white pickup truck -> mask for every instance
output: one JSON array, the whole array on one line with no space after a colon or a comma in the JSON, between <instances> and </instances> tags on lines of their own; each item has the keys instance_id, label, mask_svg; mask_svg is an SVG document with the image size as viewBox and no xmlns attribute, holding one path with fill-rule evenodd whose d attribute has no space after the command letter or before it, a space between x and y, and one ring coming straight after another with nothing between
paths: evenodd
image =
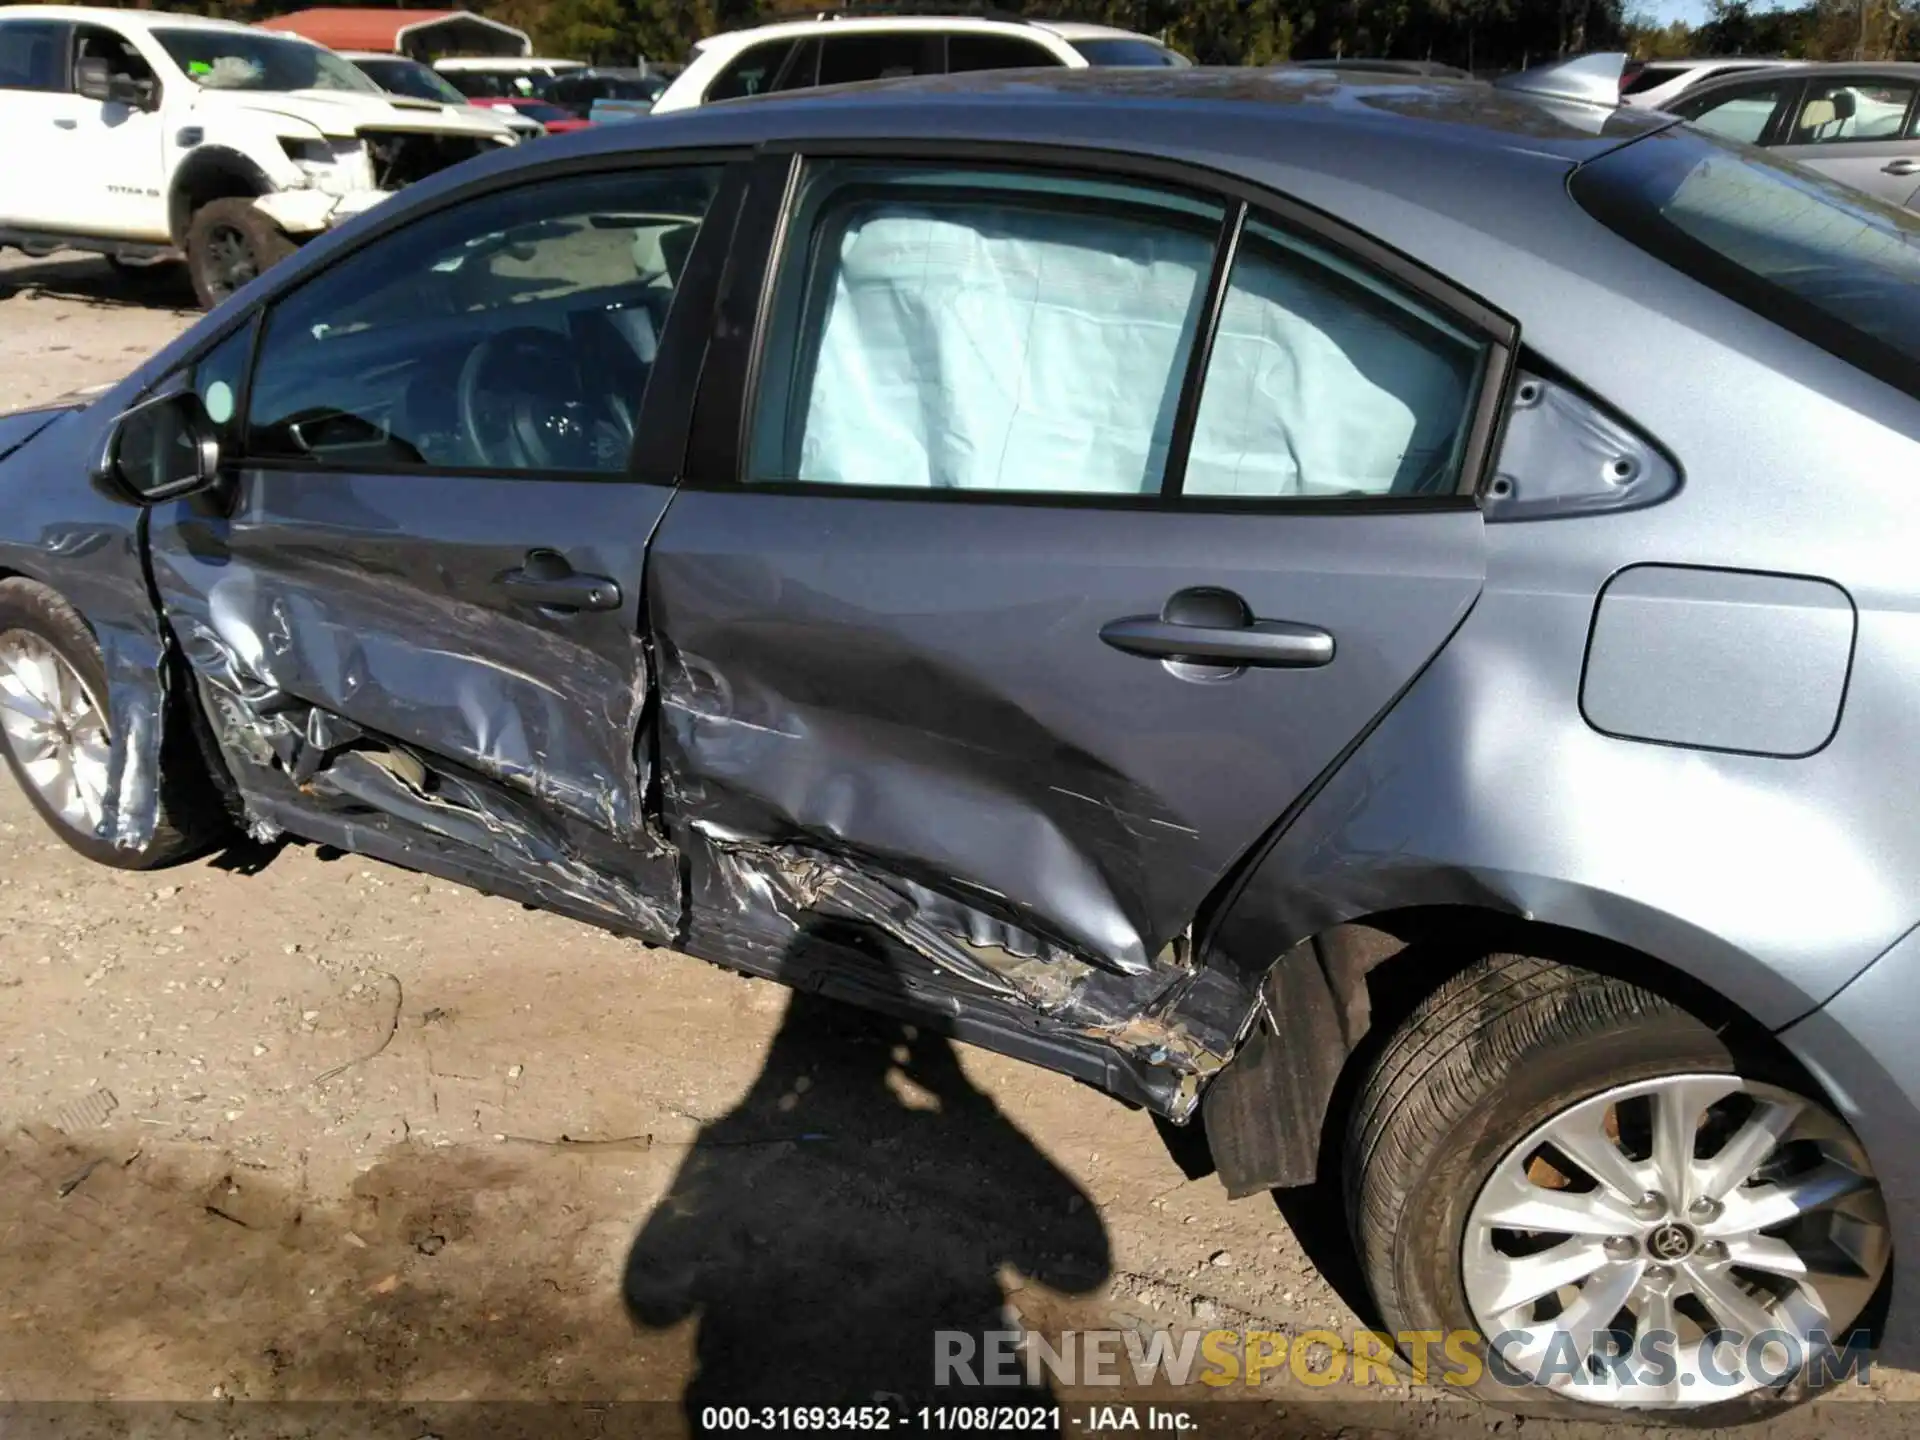
<instances>
[{"instance_id":1,"label":"white pickup truck","mask_svg":"<svg viewBox=\"0 0 1920 1440\"><path fill-rule=\"evenodd\" d=\"M307 238L368 208L408 182L516 140L504 122L471 108L387 95L344 59L310 42L233 23L157 12L11 4L0 11L0 243L38 254L65 247L97 251L126 266L185 257L201 303L211 307Z\"/></svg>"}]
</instances>

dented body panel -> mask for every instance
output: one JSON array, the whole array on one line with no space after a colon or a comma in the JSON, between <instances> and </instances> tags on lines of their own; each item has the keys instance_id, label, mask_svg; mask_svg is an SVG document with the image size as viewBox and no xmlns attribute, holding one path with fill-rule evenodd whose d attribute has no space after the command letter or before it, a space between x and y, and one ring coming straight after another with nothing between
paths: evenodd
<instances>
[{"instance_id":1,"label":"dented body panel","mask_svg":"<svg viewBox=\"0 0 1920 1440\"><path fill-rule=\"evenodd\" d=\"M547 886L656 940L669 940L679 925L679 879L674 859L645 821L642 802L651 777L650 668L638 616L646 547L672 492L646 484L530 483L480 476L407 478L250 469L237 476L227 505L188 500L154 514L150 541L156 588L199 683L216 740L243 793L259 770L285 772L308 794L333 794L525 866ZM524 603L504 581L534 550L551 549L620 587L613 609L565 613Z\"/></svg>"},{"instance_id":2,"label":"dented body panel","mask_svg":"<svg viewBox=\"0 0 1920 1440\"><path fill-rule=\"evenodd\" d=\"M680 848L709 856L690 900L691 927L778 945L807 910L867 919L944 971L1050 1022L1152 1056L1179 1075L1207 1075L1231 1054L1257 982L1244 982L1236 1015L1187 1018L1182 1004L1197 982L1187 930L1231 867L1435 653L1474 603L1484 563L1481 516L1470 506L1403 516L1176 514L970 504L939 516L913 500L759 494L691 490L678 496L649 558L649 609L660 657L662 767ZM1311 670L1183 668L1102 644L1101 625L1119 616L1158 612L1171 594L1200 583L1230 588L1263 617L1313 622L1338 636L1334 662Z\"/></svg>"}]
</instances>

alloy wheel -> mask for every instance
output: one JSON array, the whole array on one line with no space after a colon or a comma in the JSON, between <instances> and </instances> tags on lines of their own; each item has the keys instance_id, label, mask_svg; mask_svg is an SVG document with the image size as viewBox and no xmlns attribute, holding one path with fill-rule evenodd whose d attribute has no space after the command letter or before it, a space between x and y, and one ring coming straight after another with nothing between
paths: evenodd
<instances>
[{"instance_id":1,"label":"alloy wheel","mask_svg":"<svg viewBox=\"0 0 1920 1440\"><path fill-rule=\"evenodd\" d=\"M1823 1106L1790 1091L1724 1074L1691 1074L1620 1086L1579 1102L1541 1124L1501 1158L1470 1209L1463 1239L1462 1277L1475 1324L1513 1370L1568 1397L1611 1406L1707 1405L1782 1382L1825 1341L1841 1347L1882 1279L1892 1252L1884 1204L1863 1150L1844 1124ZM1672 1357L1670 1365L1645 1363L1654 1354Z\"/></svg>"},{"instance_id":2,"label":"alloy wheel","mask_svg":"<svg viewBox=\"0 0 1920 1440\"><path fill-rule=\"evenodd\" d=\"M0 634L0 727L23 773L45 803L76 831L91 836L101 823L107 786L109 733L104 710L72 666L44 640L29 631L15 630Z\"/></svg>"},{"instance_id":3,"label":"alloy wheel","mask_svg":"<svg viewBox=\"0 0 1920 1440\"><path fill-rule=\"evenodd\" d=\"M247 237L236 226L220 225L209 231L206 242L209 288L223 298L232 294L257 277L259 268Z\"/></svg>"}]
</instances>

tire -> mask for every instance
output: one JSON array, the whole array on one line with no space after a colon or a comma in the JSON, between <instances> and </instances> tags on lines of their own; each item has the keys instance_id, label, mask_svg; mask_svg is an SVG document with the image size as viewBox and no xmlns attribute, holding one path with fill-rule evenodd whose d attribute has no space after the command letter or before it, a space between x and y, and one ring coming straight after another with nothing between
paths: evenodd
<instances>
[{"instance_id":1,"label":"tire","mask_svg":"<svg viewBox=\"0 0 1920 1440\"><path fill-rule=\"evenodd\" d=\"M100 648L81 616L57 592L30 580L16 577L0 580L0 747L17 784L48 826L70 847L97 863L128 870L153 869L189 858L228 833L230 826L206 777L175 758L185 746L170 742L161 780L160 812L152 839L140 849L123 848L99 837L60 808L23 761L19 708L8 709L9 657L24 643L38 642L63 662L99 715L105 731L106 672Z\"/></svg>"},{"instance_id":2,"label":"tire","mask_svg":"<svg viewBox=\"0 0 1920 1440\"><path fill-rule=\"evenodd\" d=\"M211 309L250 280L293 253L296 244L246 197L231 197L210 202L192 215L185 238L188 269L196 295L204 308Z\"/></svg>"},{"instance_id":3,"label":"tire","mask_svg":"<svg viewBox=\"0 0 1920 1440\"><path fill-rule=\"evenodd\" d=\"M1632 1214L1623 1188L1595 1181L1611 1150L1635 1167L1615 1176L1638 1184L1667 1173L1698 1175L1724 1153L1747 1119L1799 1113L1782 1146L1760 1141L1766 1165L1727 1158L1725 1172L1791 1184L1800 1166L1805 1133L1866 1178L1840 1205L1856 1220L1885 1232L1885 1209L1859 1144L1798 1075L1769 1053L1738 1053L1717 1031L1650 991L1595 972L1536 958L1497 954L1477 961L1426 998L1386 1041L1360 1085L1347 1129L1342 1173L1349 1226L1371 1292L1390 1331L1511 1332L1520 1325L1549 1336L1558 1317L1574 1335L1612 1330L1618 1314L1634 1317L1616 1333L1637 1348L1651 1332L1700 1335L1685 1306L1702 1306L1715 1324L1724 1324L1729 1281L1744 1291L1757 1279L1727 1255L1747 1192L1744 1178L1697 1200L1708 1219L1653 1190ZM1806 1397L1807 1379L1758 1368L1769 1383L1719 1388L1683 1361L1661 1396L1622 1394L1614 1404L1534 1383L1555 1365L1537 1361L1529 1374L1523 1346L1509 1340L1500 1353L1521 1356L1502 1380L1490 1363L1470 1391L1502 1408L1557 1418L1621 1420L1646 1404L1658 1404L1661 1418L1689 1424L1725 1424L1768 1414ZM1500 1310L1531 1255L1552 1246L1587 1247L1577 1263L1605 1254L1587 1276L1516 1310ZM1890 1241L1857 1279L1813 1277L1852 1326L1883 1275ZM1544 1200L1574 1208L1587 1230L1503 1227L1513 1195L1530 1207ZM1704 1115L1675 1133L1691 1137L1692 1157L1664 1170L1649 1138L1666 1105L1668 1115ZM1557 1120L1586 1147L1591 1175L1542 1142L1540 1128ZM1430 1357L1435 1379L1461 1386L1472 1372L1466 1364L1443 1364L1437 1348ZM1640 1319L1657 1303L1673 1328ZM1633 1287L1616 1306L1612 1278ZM1701 1109L1699 1098L1734 1091Z\"/></svg>"}]
</instances>

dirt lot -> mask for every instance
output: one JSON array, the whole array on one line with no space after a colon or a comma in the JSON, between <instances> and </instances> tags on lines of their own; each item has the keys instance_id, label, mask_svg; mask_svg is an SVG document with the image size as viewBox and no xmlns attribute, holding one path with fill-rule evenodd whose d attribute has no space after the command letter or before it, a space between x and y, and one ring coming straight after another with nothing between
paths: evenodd
<instances>
[{"instance_id":1,"label":"dirt lot","mask_svg":"<svg viewBox=\"0 0 1920 1440\"><path fill-rule=\"evenodd\" d=\"M1318 1196L1289 1202L1305 1244L1268 1199L1229 1205L1213 1179L1190 1180L1149 1119L1070 1081L433 880L313 847L244 848L156 875L94 869L50 839L9 779L0 781L0 1400L211 1400L768 1400L924 1391L934 1329L989 1329L1007 1309L1029 1327L1349 1329L1356 1317L1308 1257L1327 1257L1340 1220ZM0 261L0 410L113 376L192 320L176 277L118 278L97 260ZM1260 1434L1516 1429L1429 1393L1363 1412L1313 1407L1324 1395L1281 1378L1246 1415ZM1806 1435L1892 1408L1856 1402L1920 1393L1884 1369L1871 1391L1831 1398L1787 1428ZM423 1433L425 1422L317 1411L285 1433Z\"/></svg>"}]
</instances>

